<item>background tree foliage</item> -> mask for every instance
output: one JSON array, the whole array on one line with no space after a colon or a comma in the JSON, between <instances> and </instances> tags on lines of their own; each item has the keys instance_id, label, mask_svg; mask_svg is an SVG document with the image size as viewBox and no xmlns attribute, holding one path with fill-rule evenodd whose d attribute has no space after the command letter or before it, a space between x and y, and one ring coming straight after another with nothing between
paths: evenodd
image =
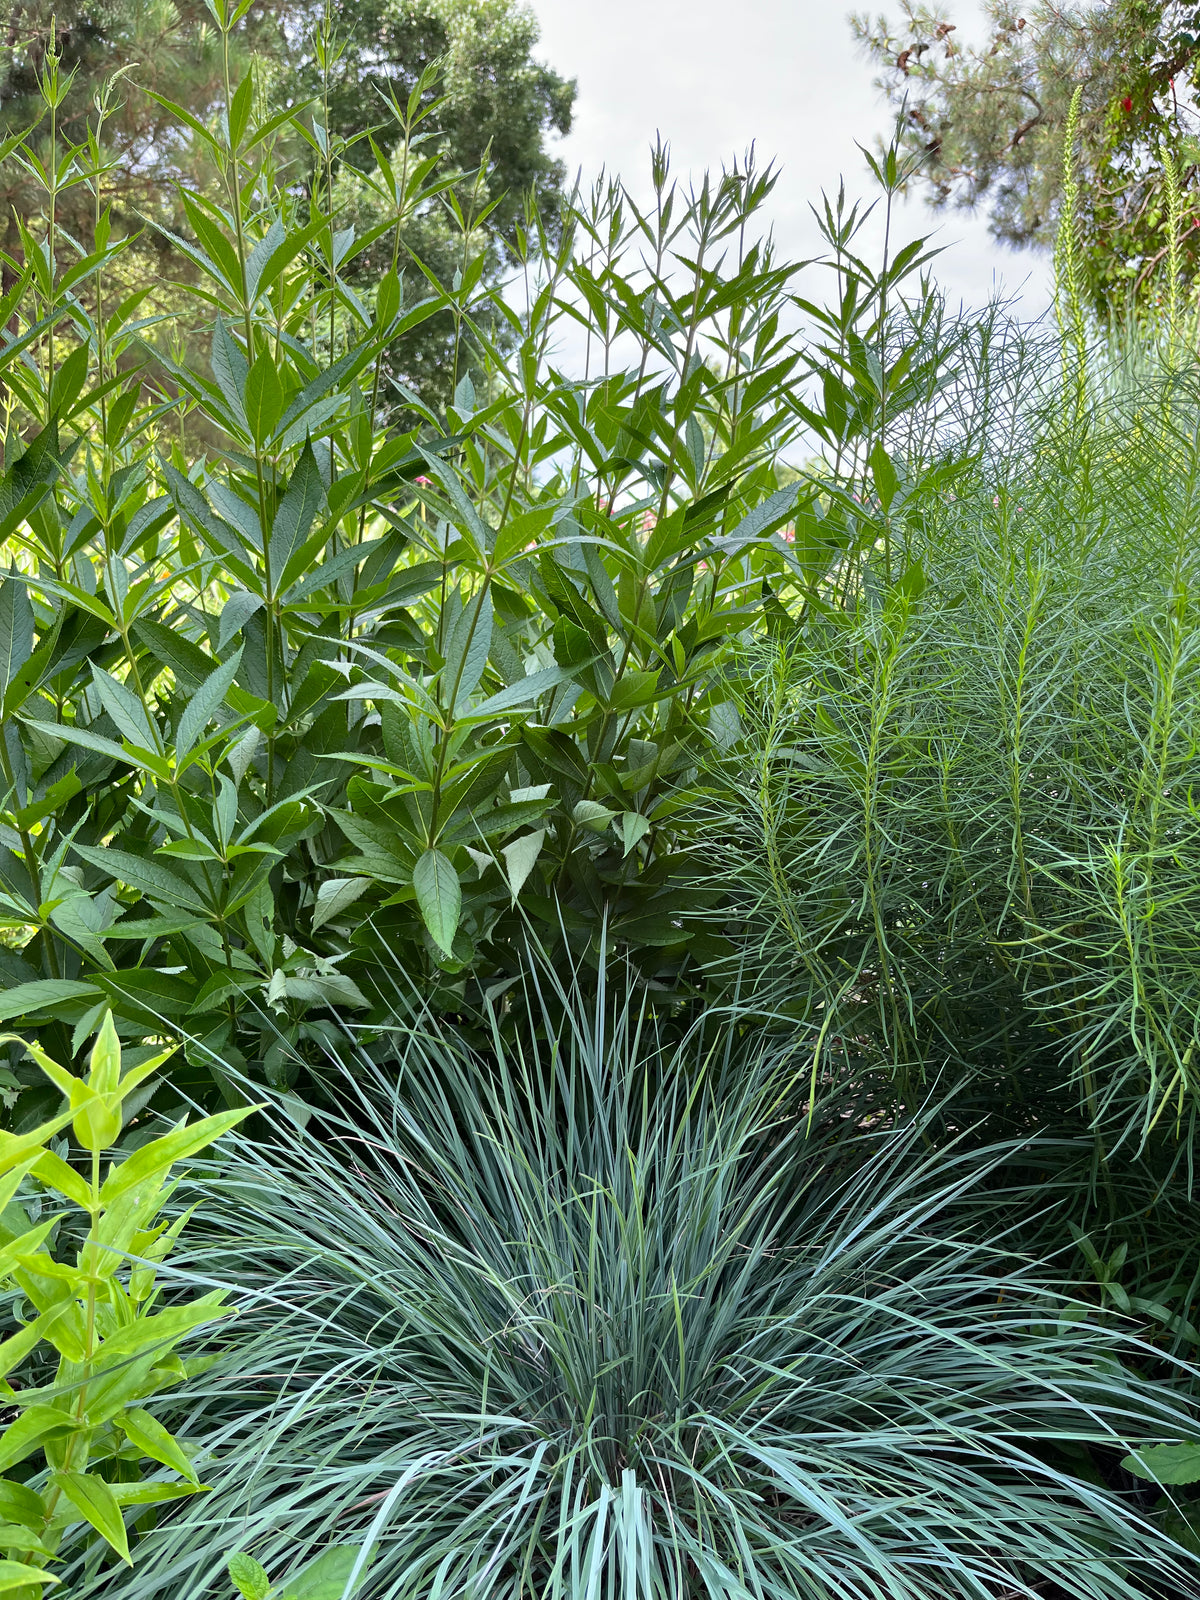
<instances>
[{"instance_id":1,"label":"background tree foliage","mask_svg":"<svg viewBox=\"0 0 1200 1600\"><path fill-rule=\"evenodd\" d=\"M430 129L452 165L468 172L488 163L494 193L501 198L495 218L505 232L521 217L524 197L532 192L544 203L558 198L564 169L546 150L546 133L566 134L570 128L576 87L533 59L539 29L531 10L510 0L364 0L363 5L332 9L334 49L326 75L321 52L306 44L323 31L328 5L283 3L281 20L307 43L280 54L277 97L288 104L310 99L327 108L330 133L346 143L346 159L366 173L376 164L363 130L372 125L377 146L391 154L401 138L399 125L387 118L379 95L393 93L403 102L432 64L444 62L440 86L442 100Z\"/></svg>"},{"instance_id":2,"label":"background tree foliage","mask_svg":"<svg viewBox=\"0 0 1200 1600\"><path fill-rule=\"evenodd\" d=\"M1186 192L1179 251L1184 279L1193 282L1200 264L1195 193L1200 163L1195 97L1200 78L1200 7L1175 0L1124 0L1062 5L1039 0L1025 10L1007 0L986 0L986 32L978 45L965 42L954 10L903 1L900 19L852 17L854 34L880 72L879 85L900 114L906 151L920 158L920 177L934 206L987 207L995 237L1013 245L1052 244L1061 208L1064 130L1072 96L1082 86L1077 175L1081 191L1078 216L1086 296L1100 320L1155 302L1162 292L1162 275L1155 270L1167 255L1167 201L1163 151L1172 157Z\"/></svg>"},{"instance_id":3,"label":"background tree foliage","mask_svg":"<svg viewBox=\"0 0 1200 1600\"><path fill-rule=\"evenodd\" d=\"M411 138L423 157L436 152L445 170L462 174L459 205L469 215L494 207L488 232L469 229L471 254L482 254L484 280L494 281L530 196L553 213L561 193L563 169L547 149L548 135L570 129L575 86L533 58L539 31L533 14L515 0L372 0L361 6L336 7L307 0L263 0L228 34L236 77L253 70L262 111L307 107L296 129L272 150L283 180L311 200L338 185L339 215L362 233L388 216L389 181L377 166ZM203 0L67 0L0 0L0 137L37 128L29 147L45 158L54 139L77 144L99 131L106 200L123 228L136 230L146 217L195 242L177 197L179 185L207 194L218 188L218 174L176 108L205 122L221 104L224 47ZM419 273L418 262L448 281L461 268L462 232L443 195L405 221L402 258ZM401 343L391 364L424 394L444 405L454 324L444 317ZM177 314L181 301L163 285L191 280L189 265L165 234L149 228L126 258L128 284L156 282L150 309ZM41 186L27 163L9 162L0 179L0 238L9 257L21 254L16 217L36 210ZM75 237L90 240L94 199L78 189L59 197L59 219ZM348 269L359 288L375 283L393 252L391 237ZM40 79L52 49L68 87L52 115L42 103ZM405 106L417 89L416 122L397 117L388 101Z\"/></svg>"}]
</instances>

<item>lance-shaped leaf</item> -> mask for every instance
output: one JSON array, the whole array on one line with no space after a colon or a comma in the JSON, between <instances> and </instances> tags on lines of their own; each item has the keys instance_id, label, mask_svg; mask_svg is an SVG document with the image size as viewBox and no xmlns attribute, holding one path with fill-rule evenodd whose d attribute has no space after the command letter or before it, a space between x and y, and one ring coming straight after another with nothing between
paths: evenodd
<instances>
[{"instance_id":1,"label":"lance-shaped leaf","mask_svg":"<svg viewBox=\"0 0 1200 1600\"><path fill-rule=\"evenodd\" d=\"M289 429L303 420L309 408L331 391L344 392L347 384L374 354L373 341L367 341L355 349L348 352L327 369L311 380L295 395L285 411L280 424L282 428Z\"/></svg>"},{"instance_id":2,"label":"lance-shaped leaf","mask_svg":"<svg viewBox=\"0 0 1200 1600\"><path fill-rule=\"evenodd\" d=\"M502 713L533 705L542 694L571 679L572 672L557 666L537 670L457 715L457 721L464 723L487 720Z\"/></svg>"},{"instance_id":3,"label":"lance-shaped leaf","mask_svg":"<svg viewBox=\"0 0 1200 1600\"><path fill-rule=\"evenodd\" d=\"M325 881L319 886L312 915L311 927L313 932L336 917L345 909L356 901L371 885L371 879L364 877L334 878Z\"/></svg>"},{"instance_id":4,"label":"lance-shaped leaf","mask_svg":"<svg viewBox=\"0 0 1200 1600\"><path fill-rule=\"evenodd\" d=\"M125 1159L121 1165L111 1169L102 1186L101 1197L106 1206L111 1206L121 1195L169 1170L176 1162L183 1161L210 1145L260 1107L242 1107L205 1118L191 1125L181 1124L168 1133L140 1147ZM173 1309L186 1315L193 1312L189 1327L207 1319L216 1303L212 1296L191 1305ZM148 1323L150 1340L164 1337L172 1326L167 1320L175 1313L168 1310ZM123 1333L119 1332L106 1342L106 1349L124 1348ZM198 1319L193 1313L204 1312Z\"/></svg>"},{"instance_id":5,"label":"lance-shaped leaf","mask_svg":"<svg viewBox=\"0 0 1200 1600\"><path fill-rule=\"evenodd\" d=\"M0 481L0 540L7 539L49 494L62 469L57 447L56 427L52 424L41 431Z\"/></svg>"},{"instance_id":6,"label":"lance-shaped leaf","mask_svg":"<svg viewBox=\"0 0 1200 1600\"><path fill-rule=\"evenodd\" d=\"M493 627L493 610L490 593L485 590L467 601L455 621L446 648L446 663L443 672L443 681L453 709L465 702L480 680L491 650Z\"/></svg>"},{"instance_id":7,"label":"lance-shaped leaf","mask_svg":"<svg viewBox=\"0 0 1200 1600\"><path fill-rule=\"evenodd\" d=\"M283 390L273 358L268 350L263 350L250 367L246 382L245 397L245 412L252 437L257 445L262 445L273 433L283 411Z\"/></svg>"},{"instance_id":8,"label":"lance-shaped leaf","mask_svg":"<svg viewBox=\"0 0 1200 1600\"><path fill-rule=\"evenodd\" d=\"M30 1586L59 1584L61 1579L48 1571L30 1566L11 1559L0 1559L0 1593L7 1593L19 1590L25 1590Z\"/></svg>"},{"instance_id":9,"label":"lance-shaped leaf","mask_svg":"<svg viewBox=\"0 0 1200 1600\"><path fill-rule=\"evenodd\" d=\"M318 215L305 226L286 232L278 221L273 224L267 235L254 246L247 261L247 293L253 299L265 293L294 259L327 226L326 217ZM295 117L296 108L290 108L284 120Z\"/></svg>"},{"instance_id":10,"label":"lance-shaped leaf","mask_svg":"<svg viewBox=\"0 0 1200 1600\"><path fill-rule=\"evenodd\" d=\"M262 532L257 508L227 485L215 479L208 482L208 491L214 510L228 527L241 538L245 549L257 552L262 551Z\"/></svg>"},{"instance_id":11,"label":"lance-shaped leaf","mask_svg":"<svg viewBox=\"0 0 1200 1600\"><path fill-rule=\"evenodd\" d=\"M134 754L117 742L92 732L89 728L70 723L53 723L31 719L23 725L51 739L60 739L133 766L137 766L166 781L170 781L171 773L167 761L149 751Z\"/></svg>"},{"instance_id":12,"label":"lance-shaped leaf","mask_svg":"<svg viewBox=\"0 0 1200 1600\"><path fill-rule=\"evenodd\" d=\"M246 564L243 556L244 540L209 507L201 491L179 470L167 463L164 474L170 494L180 518L196 530L213 553L220 553L232 572L251 588L257 579L253 568Z\"/></svg>"},{"instance_id":13,"label":"lance-shaped leaf","mask_svg":"<svg viewBox=\"0 0 1200 1600\"><path fill-rule=\"evenodd\" d=\"M175 744L177 761L181 761L193 747L223 702L240 665L243 650L239 649L213 671L188 701L180 718Z\"/></svg>"},{"instance_id":14,"label":"lance-shaped leaf","mask_svg":"<svg viewBox=\"0 0 1200 1600\"><path fill-rule=\"evenodd\" d=\"M249 369L245 354L230 332L223 318L219 316L215 320L210 359L214 375L229 409L246 426L245 400L246 384Z\"/></svg>"},{"instance_id":15,"label":"lance-shaped leaf","mask_svg":"<svg viewBox=\"0 0 1200 1600\"><path fill-rule=\"evenodd\" d=\"M430 449L418 447L429 471L444 489L458 515L462 527L470 533L480 554L491 550L496 538L496 531L483 522L463 487L457 472L436 453Z\"/></svg>"},{"instance_id":16,"label":"lance-shaped leaf","mask_svg":"<svg viewBox=\"0 0 1200 1600\"><path fill-rule=\"evenodd\" d=\"M25 581L11 572L0 584L0 695L5 695L22 667L30 660L33 652L34 620Z\"/></svg>"},{"instance_id":17,"label":"lance-shaped leaf","mask_svg":"<svg viewBox=\"0 0 1200 1600\"><path fill-rule=\"evenodd\" d=\"M246 623L264 604L262 597L243 590L235 590L229 597L221 611L218 639L218 649L223 652L230 639L242 631Z\"/></svg>"},{"instance_id":18,"label":"lance-shaped leaf","mask_svg":"<svg viewBox=\"0 0 1200 1600\"><path fill-rule=\"evenodd\" d=\"M97 1475L78 1471L60 1471L52 1475L52 1482L80 1514L126 1562L131 1564L127 1534L120 1506L115 1498L109 1485Z\"/></svg>"},{"instance_id":19,"label":"lance-shaped leaf","mask_svg":"<svg viewBox=\"0 0 1200 1600\"><path fill-rule=\"evenodd\" d=\"M786 522L794 509L803 484L798 482L775 491L757 506L727 535L711 542L710 549L732 555L738 553L748 545L769 537L772 532Z\"/></svg>"},{"instance_id":20,"label":"lance-shaped leaf","mask_svg":"<svg viewBox=\"0 0 1200 1600\"><path fill-rule=\"evenodd\" d=\"M425 850L419 858L413 871L413 884L421 916L435 944L449 957L451 953L461 914L461 888L457 874L450 860L438 850L430 848Z\"/></svg>"},{"instance_id":21,"label":"lance-shaped leaf","mask_svg":"<svg viewBox=\"0 0 1200 1600\"><path fill-rule=\"evenodd\" d=\"M0 1021L44 1010L57 1008L69 1001L86 999L96 1001L101 998L101 991L93 984L72 979L38 979L0 990Z\"/></svg>"},{"instance_id":22,"label":"lance-shaped leaf","mask_svg":"<svg viewBox=\"0 0 1200 1600\"><path fill-rule=\"evenodd\" d=\"M279 586L284 582L288 562L305 543L315 518L324 500L324 486L310 441L305 446L276 512L270 535L269 551L274 592L279 592Z\"/></svg>"},{"instance_id":23,"label":"lance-shaped leaf","mask_svg":"<svg viewBox=\"0 0 1200 1600\"><path fill-rule=\"evenodd\" d=\"M94 686L108 715L116 725L122 736L138 748L153 751L159 747L158 731L142 701L129 687L93 664L92 673Z\"/></svg>"},{"instance_id":24,"label":"lance-shaped leaf","mask_svg":"<svg viewBox=\"0 0 1200 1600\"><path fill-rule=\"evenodd\" d=\"M194 1484L198 1483L198 1478L190 1460L176 1439L158 1420L141 1408L133 1408L120 1415L119 1424L130 1440L144 1455L171 1468Z\"/></svg>"},{"instance_id":25,"label":"lance-shaped leaf","mask_svg":"<svg viewBox=\"0 0 1200 1600\"><path fill-rule=\"evenodd\" d=\"M332 584L351 573L362 563L381 554L383 549L391 544L391 539L384 538L369 540L344 548L306 574L299 582L289 587L287 598L290 605L295 605L309 595Z\"/></svg>"},{"instance_id":26,"label":"lance-shaped leaf","mask_svg":"<svg viewBox=\"0 0 1200 1600\"><path fill-rule=\"evenodd\" d=\"M0 1437L0 1471L5 1471L41 1445L44 1440L75 1430L77 1424L67 1411L41 1404L32 1404L22 1411Z\"/></svg>"},{"instance_id":27,"label":"lance-shaped leaf","mask_svg":"<svg viewBox=\"0 0 1200 1600\"><path fill-rule=\"evenodd\" d=\"M96 847L76 844L72 847L82 858L148 897L177 908L183 906L198 911L204 911L205 907L196 890L187 880L181 878L159 863L113 847Z\"/></svg>"},{"instance_id":28,"label":"lance-shaped leaf","mask_svg":"<svg viewBox=\"0 0 1200 1600\"><path fill-rule=\"evenodd\" d=\"M514 905L537 860L545 839L545 829L522 836L503 847L502 853Z\"/></svg>"}]
</instances>

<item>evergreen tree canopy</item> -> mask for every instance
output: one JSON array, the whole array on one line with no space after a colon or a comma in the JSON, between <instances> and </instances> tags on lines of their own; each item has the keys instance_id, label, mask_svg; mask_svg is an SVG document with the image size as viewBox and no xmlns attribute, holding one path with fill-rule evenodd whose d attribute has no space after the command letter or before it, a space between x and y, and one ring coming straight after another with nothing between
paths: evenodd
<instances>
[{"instance_id":1,"label":"evergreen tree canopy","mask_svg":"<svg viewBox=\"0 0 1200 1600\"><path fill-rule=\"evenodd\" d=\"M309 99L328 105L330 133L347 144L347 159L365 170L374 162L362 131L371 125L378 146L390 152L400 136L399 125L387 115L384 96L394 93L402 103L431 64L442 62L439 90L442 101L429 130L442 138L450 164L471 172L487 157L492 194L503 196L494 217L505 232L520 214L527 193L545 200L558 197L563 168L546 150L545 135L569 132L576 87L533 58L539 27L530 9L511 0L369 0L335 11L332 25L336 59L330 61L327 92L318 54L306 46L323 30L321 3L280 6L288 34L304 41L300 48L284 54L277 92L294 101Z\"/></svg>"},{"instance_id":2,"label":"evergreen tree canopy","mask_svg":"<svg viewBox=\"0 0 1200 1600\"><path fill-rule=\"evenodd\" d=\"M1074 90L1082 88L1076 170L1079 186L1078 224L1086 293L1101 319L1152 303L1164 293L1161 265L1167 255L1168 209L1165 152L1185 192L1178 251L1184 276L1192 281L1200 268L1200 147L1197 91L1200 86L1200 6L1177 0L1034 0L1023 10L1009 0L985 0L986 33L982 44L965 43L952 10L903 0L900 19L852 17L854 34L880 72L878 83L901 116L906 150L920 158L919 178L934 206L986 207L994 236L1013 245L1052 245L1061 206L1064 130Z\"/></svg>"},{"instance_id":3,"label":"evergreen tree canopy","mask_svg":"<svg viewBox=\"0 0 1200 1600\"><path fill-rule=\"evenodd\" d=\"M396 141L376 89L393 89L402 101L431 62L443 62L442 106L436 123L453 164L469 171L488 153L493 188L510 196L506 211L513 216L526 192L556 193L563 171L546 151L545 135L570 129L575 86L533 59L539 31L531 10L514 0L367 0L332 10L330 21L338 49L329 74L330 129L347 142L374 126L385 149ZM129 76L120 114L107 128L122 162L123 181L134 187L163 181L177 152L177 120L142 90L158 92L203 118L219 102L222 75L218 36L203 0L0 0L0 128L5 134L36 123L41 112L37 81L53 38L63 71L76 74L59 119L64 134L78 140L81 121L94 115L93 100L101 83L123 68ZM313 0L260 0L249 10L238 39L243 49L269 66L273 92L282 100L322 100L322 73L311 43L323 24L325 7ZM369 149L359 142L354 159L369 162Z\"/></svg>"}]
</instances>

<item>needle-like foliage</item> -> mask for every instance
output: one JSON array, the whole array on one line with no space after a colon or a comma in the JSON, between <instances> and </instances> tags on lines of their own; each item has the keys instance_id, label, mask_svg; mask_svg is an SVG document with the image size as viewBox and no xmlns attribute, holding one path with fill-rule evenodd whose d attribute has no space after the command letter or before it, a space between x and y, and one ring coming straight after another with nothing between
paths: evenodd
<instances>
[{"instance_id":1,"label":"needle-like foliage","mask_svg":"<svg viewBox=\"0 0 1200 1600\"><path fill-rule=\"evenodd\" d=\"M882 585L882 554L803 626L782 626L748 653L738 700L743 739L708 799L710 845L735 890L749 935L746 949L809 1030L813 1077L884 1068L911 1104L940 1068L970 1073L1024 1125L1077 1115L1134 1149L1192 1128L1200 1085L1200 941L1193 893L1200 861L1196 791L1200 745L1200 653L1196 623L1200 456L1196 386L1151 353L1121 372L1095 356L1080 414L1039 378L1036 348L1005 353L993 343L969 377L977 415L941 428L942 474L882 507L906 582ZM977 373L990 366L994 398L983 393Z\"/></svg>"},{"instance_id":2,"label":"needle-like foliage","mask_svg":"<svg viewBox=\"0 0 1200 1600\"><path fill-rule=\"evenodd\" d=\"M408 1032L399 1087L388 1088L358 1059L353 1115L240 1145L208 1182L189 1269L206 1282L236 1284L242 1310L215 1365L188 1386L182 1430L212 1491L145 1538L120 1600L224 1594L224 1553L248 1550L278 1582L330 1543L361 1543L364 1596L506 1597L801 1597L805 1600L985 1600L1052 1595L1108 1600L1200 1594L1196 1565L1115 1482L1127 1446L1190 1436L1182 1406L1132 1373L1142 1347L1090 1324L996 1237L978 1243L971 1194L997 1182L1001 1154L924 1153L914 1131L847 1136L845 1117L810 1129L790 1058L733 1016L715 1017L683 1047L665 1048L628 1002L586 1004L560 992L543 1012L532 997L540 1044L521 1054L497 1040L486 1061L417 1017ZM106 1593L103 1576L77 1579L76 1596Z\"/></svg>"}]
</instances>

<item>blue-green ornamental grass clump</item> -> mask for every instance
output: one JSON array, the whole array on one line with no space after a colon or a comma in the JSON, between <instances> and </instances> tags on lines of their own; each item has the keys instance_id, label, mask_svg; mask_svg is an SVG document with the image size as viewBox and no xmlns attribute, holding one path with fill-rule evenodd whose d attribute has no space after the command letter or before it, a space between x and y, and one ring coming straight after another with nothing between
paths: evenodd
<instances>
[{"instance_id":1,"label":"blue-green ornamental grass clump","mask_svg":"<svg viewBox=\"0 0 1200 1600\"><path fill-rule=\"evenodd\" d=\"M355 1546L343 1576L375 1600L422 1595L504 1597L791 1595L806 1600L973 1600L998 1594L1132 1600L1200 1593L1200 1570L1111 1471L1125 1455L1197 1435L1190 1406L1135 1374L1150 1350L1073 1299L979 1220L1010 1201L996 1176L1012 1151L922 1150L915 1130L857 1138L836 1114L810 1128L803 1104L804 1063L788 1049L737 1036L736 1017L721 1018L681 1049L665 1046L634 1006L557 999L545 1009L527 994L544 1033L542 1046L483 1059L417 1013L402 1023L402 1068L396 1084L351 1053L342 1064L343 1113L306 1132L235 1143L199 1190L202 1219L183 1264L205 1281L229 1284L241 1314L218 1335L224 1354L189 1386L181 1436L196 1445L211 1492L147 1536L121 1600L194 1600L225 1590L230 1531L286 1596L291 1578L332 1543Z\"/></svg>"}]
</instances>

